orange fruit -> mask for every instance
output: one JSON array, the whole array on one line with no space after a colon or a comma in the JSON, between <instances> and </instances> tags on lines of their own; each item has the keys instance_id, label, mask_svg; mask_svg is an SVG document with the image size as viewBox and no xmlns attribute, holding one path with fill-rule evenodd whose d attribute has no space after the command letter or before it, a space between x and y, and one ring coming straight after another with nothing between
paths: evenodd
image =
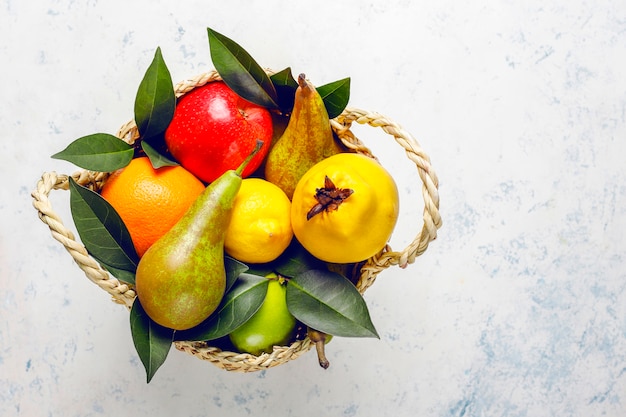
<instances>
[{"instance_id":1,"label":"orange fruit","mask_svg":"<svg viewBox=\"0 0 626 417\"><path fill-rule=\"evenodd\" d=\"M101 191L102 197L109 202L118 213L128 229L138 255L142 256L151 245L168 231L182 216L205 188L204 184L188 171L180 166L171 166L155 169L147 157L134 158L126 167L112 173L108 178Z\"/></svg>"}]
</instances>

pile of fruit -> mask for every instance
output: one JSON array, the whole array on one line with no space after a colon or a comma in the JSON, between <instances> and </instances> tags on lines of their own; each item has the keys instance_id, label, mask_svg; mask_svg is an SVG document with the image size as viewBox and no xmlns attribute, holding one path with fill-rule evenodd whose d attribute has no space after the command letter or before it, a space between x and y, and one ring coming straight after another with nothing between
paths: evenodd
<instances>
[{"instance_id":1,"label":"pile of fruit","mask_svg":"<svg viewBox=\"0 0 626 417\"><path fill-rule=\"evenodd\" d=\"M329 120L343 111L349 98L349 78L316 88L302 73L295 80L289 68L274 74L264 71L239 44L208 28L211 58L221 79L197 87L178 98L159 48L139 87L135 100L136 137L129 141L101 132L77 139L52 158L67 160L85 169L110 174L99 192L83 187L70 178L70 204L74 223L86 249L111 275L133 287L137 295L131 310L131 331L137 352L145 367L148 383L165 360L173 341L211 341L213 346L258 356L308 336L316 344L321 367L329 366L322 347L332 337L379 337L362 296L356 288L353 273L369 258L384 250L396 223L399 209L398 194L393 178L376 160L349 150L334 134Z\"/></svg>"}]
</instances>

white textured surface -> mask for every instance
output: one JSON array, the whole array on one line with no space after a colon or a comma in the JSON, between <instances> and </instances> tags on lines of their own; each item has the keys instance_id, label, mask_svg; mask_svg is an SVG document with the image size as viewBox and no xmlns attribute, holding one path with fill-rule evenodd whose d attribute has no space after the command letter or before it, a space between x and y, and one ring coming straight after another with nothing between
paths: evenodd
<instances>
[{"instance_id":1,"label":"white textured surface","mask_svg":"<svg viewBox=\"0 0 626 417\"><path fill-rule=\"evenodd\" d=\"M253 2L45 0L34 1L0 0L0 77L3 81L0 120L3 185L0 190L0 416L166 416L170 415L385 416L623 416L626 412L626 269L624 265L626 218L626 4L621 0L577 1L471 2L435 1ZM175 350L148 386L130 337L127 312L87 280L37 217L28 195L43 171L73 172L73 165L48 158L76 137L100 131L112 133L131 117L135 91L156 47L160 45L175 81L211 69L206 34L207 25L237 40L263 65L279 69L289 65L320 85L349 75L352 79L351 105L384 113L413 133L428 152L439 175L444 228L424 256L406 270L387 269L365 295L382 340L335 339L329 347L331 369L319 369L313 352L271 371L247 375L228 373ZM419 187L415 173L387 137L365 127L358 132L396 176L404 203L395 246L406 244L419 229ZM70 223L66 193L52 195L56 210Z\"/></svg>"}]
</instances>

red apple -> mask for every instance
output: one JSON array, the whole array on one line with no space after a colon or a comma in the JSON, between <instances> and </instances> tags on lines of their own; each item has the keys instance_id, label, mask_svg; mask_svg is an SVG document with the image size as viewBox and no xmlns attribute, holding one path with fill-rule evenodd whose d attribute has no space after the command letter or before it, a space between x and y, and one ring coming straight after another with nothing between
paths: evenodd
<instances>
[{"instance_id":1,"label":"red apple","mask_svg":"<svg viewBox=\"0 0 626 417\"><path fill-rule=\"evenodd\" d=\"M173 157L185 168L203 181L209 183L213 181L229 169L236 169L254 149L258 139L264 142L262 147L243 171L243 177L249 176L259 167L269 150L273 130L271 114L267 109L247 101L239 96L222 81L209 83L194 89L181 97L177 103L173 118L165 133L165 142Z\"/></svg>"}]
</instances>

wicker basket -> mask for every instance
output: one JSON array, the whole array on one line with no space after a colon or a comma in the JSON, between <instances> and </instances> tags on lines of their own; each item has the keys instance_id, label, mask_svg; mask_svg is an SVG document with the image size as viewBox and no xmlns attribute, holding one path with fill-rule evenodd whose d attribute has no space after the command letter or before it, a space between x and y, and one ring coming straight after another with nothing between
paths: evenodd
<instances>
[{"instance_id":1,"label":"wicker basket","mask_svg":"<svg viewBox=\"0 0 626 417\"><path fill-rule=\"evenodd\" d=\"M405 149L407 157L415 164L422 183L422 194L424 201L423 226L416 238L402 251L394 251L388 246L366 261L357 273L357 288L362 294L373 284L379 272L395 264L403 268L410 264L427 249L430 242L436 238L441 222L439 210L438 179L430 164L429 158L412 136L391 120L381 115L352 108L348 108L331 122L333 130L346 146L352 150L374 158L371 152L350 130L352 123L379 127ZM49 228L54 239L62 244L89 279L111 295L114 301L130 308L136 295L133 288L111 276L90 256L85 248L64 225L62 220L54 211L48 198L51 190L69 190L69 176L46 171L42 176L32 194L34 206L40 218ZM272 353L265 353L259 356L244 353L228 352L201 342L174 341L176 349L211 362L224 370L242 372L252 372L267 369L293 360L311 349L315 345L307 338L293 342L290 346L275 347ZM72 177L76 182L98 192L110 173L105 173L82 170L74 173ZM211 71L175 85L177 98L195 88L220 79L216 71ZM131 144L138 138L138 130L133 120L120 128L117 136Z\"/></svg>"}]
</instances>

